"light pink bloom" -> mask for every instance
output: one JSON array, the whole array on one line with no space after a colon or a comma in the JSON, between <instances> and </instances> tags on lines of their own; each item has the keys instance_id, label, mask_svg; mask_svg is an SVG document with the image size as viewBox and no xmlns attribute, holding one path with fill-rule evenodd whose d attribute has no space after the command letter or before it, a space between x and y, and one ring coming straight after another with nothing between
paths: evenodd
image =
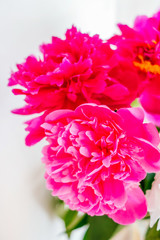
<instances>
[{"instance_id":1,"label":"light pink bloom","mask_svg":"<svg viewBox=\"0 0 160 240\"><path fill-rule=\"evenodd\" d=\"M139 88L137 97L139 97L140 102L146 113L147 118L160 127L160 26L160 11L149 18L146 16L138 16L135 20L133 28L131 28L126 25L118 24L122 34L120 36L116 35L109 40L110 43L115 44L117 48L115 52L118 56L118 58L123 59L126 63L129 62L133 67L137 69L136 80L138 76L142 79L139 82Z\"/></svg>"},{"instance_id":2,"label":"light pink bloom","mask_svg":"<svg viewBox=\"0 0 160 240\"><path fill-rule=\"evenodd\" d=\"M43 57L40 60L33 56L29 56L23 64L17 64L18 72L13 72L9 80L9 85L12 86L18 85L18 87L13 89L13 92L16 96L20 94L25 96L26 105L22 108L14 110L14 113L27 115L37 113L45 113L38 117L27 122L28 126L26 130L30 132L26 139L26 145L32 145L44 137L44 131L40 126L43 122L43 120L48 113L57 109L74 109L80 104L88 102L93 102L99 104L105 104L113 109L129 106L136 96L137 86L138 82L135 78L135 74L130 71L130 67L123 64L123 69L118 69L114 66L116 61L115 57L112 59L113 52L110 47L109 44L101 40L98 35L92 37L87 34L80 33L75 27L73 27L66 31L66 36L65 40L55 37L52 38L52 43L47 44L43 44L40 48ZM114 79L114 72L118 74L118 78ZM130 82L127 80L129 75ZM130 83L134 81L134 84Z\"/></svg>"},{"instance_id":3,"label":"light pink bloom","mask_svg":"<svg viewBox=\"0 0 160 240\"><path fill-rule=\"evenodd\" d=\"M88 213L90 215L107 215L120 224L128 224L144 217L147 211L146 202L143 192L138 186L140 181L145 178L147 172L157 172L160 168L160 153L157 147L159 143L159 136L155 127L150 123L143 123L144 117L143 111L139 108L125 109L121 109L115 112L103 105L89 104L83 104L74 110L56 110L46 116L45 122L42 126L45 130L49 145L43 149L44 156L43 161L46 166L46 172L45 177L47 181L47 187L52 190L52 194L63 200L72 210L76 210Z\"/></svg>"},{"instance_id":4,"label":"light pink bloom","mask_svg":"<svg viewBox=\"0 0 160 240\"><path fill-rule=\"evenodd\" d=\"M155 179L153 183L152 184L152 188L146 192L146 196L148 205L148 210L150 214L150 227L153 227L154 225L157 221L158 220L157 230L160 230L160 172L155 175Z\"/></svg>"}]
</instances>

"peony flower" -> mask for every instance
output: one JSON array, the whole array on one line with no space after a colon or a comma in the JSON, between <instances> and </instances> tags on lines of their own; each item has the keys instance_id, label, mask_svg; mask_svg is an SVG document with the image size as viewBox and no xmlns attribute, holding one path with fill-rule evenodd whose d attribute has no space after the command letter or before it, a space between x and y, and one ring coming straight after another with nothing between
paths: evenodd
<instances>
[{"instance_id":1,"label":"peony flower","mask_svg":"<svg viewBox=\"0 0 160 240\"><path fill-rule=\"evenodd\" d=\"M106 104L113 109L129 106L136 96L136 88L137 80L135 80L135 74L130 71L129 66L123 65L123 69L118 69L114 65L113 51L109 46L109 44L103 41L96 35L92 37L87 34L80 33L74 26L71 29L67 30L65 40L55 37L52 38L52 43L44 44L39 48L42 54L42 58L38 59L33 56L29 56L23 64L17 64L18 71L13 72L9 80L9 86L19 85L12 90L15 95L24 95L26 104L23 108L17 109L12 112L24 115L38 113L42 115L27 122L28 126L26 130L30 132L26 139L26 144L31 145L37 142L44 137L44 130L40 127L46 115L56 109L74 109L82 103L91 102L99 104ZM115 80L114 76L114 72L118 72L119 77ZM128 70L124 70L126 66ZM129 76L130 82L128 80L128 74ZM134 79L134 84L131 83Z\"/></svg>"},{"instance_id":2,"label":"peony flower","mask_svg":"<svg viewBox=\"0 0 160 240\"><path fill-rule=\"evenodd\" d=\"M56 110L46 116L45 122L42 126L45 130L46 137L49 144L43 149L43 161L46 166L46 172L45 176L47 183L47 188L52 190L52 195L57 196L69 205L70 209L84 212L90 215L107 215L115 221L121 224L126 224L133 223L136 219L140 219L144 217L147 211L145 196L139 186L139 182L145 178L147 172L156 172L160 170L160 152L157 147L159 143L159 136L155 127L150 123L143 123L144 117L143 111L139 108L121 109L115 112L103 105L89 104L83 104L74 110Z\"/></svg>"},{"instance_id":3,"label":"peony flower","mask_svg":"<svg viewBox=\"0 0 160 240\"><path fill-rule=\"evenodd\" d=\"M148 205L148 210L150 214L150 227L153 227L154 225L157 221L158 220L157 230L160 230L160 173L158 173L155 175L155 179L153 183L152 184L152 188L146 192L146 196Z\"/></svg>"},{"instance_id":4,"label":"peony flower","mask_svg":"<svg viewBox=\"0 0 160 240\"><path fill-rule=\"evenodd\" d=\"M123 59L123 61L130 62L133 67L137 69L137 74L141 79L139 86L139 99L141 104L144 109L149 120L153 121L156 125L160 126L160 26L160 12L156 13L156 14L149 18L145 16L138 16L135 20L133 28L131 28L126 25L118 24L119 28L122 34L119 36L117 35L110 39L108 43L113 44L117 47L116 51L115 51L119 58Z\"/></svg>"}]
</instances>

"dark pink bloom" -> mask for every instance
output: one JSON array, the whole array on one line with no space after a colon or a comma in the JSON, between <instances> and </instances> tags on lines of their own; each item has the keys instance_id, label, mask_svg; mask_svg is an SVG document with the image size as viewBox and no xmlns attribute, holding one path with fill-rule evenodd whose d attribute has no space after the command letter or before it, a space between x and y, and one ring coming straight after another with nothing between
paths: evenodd
<instances>
[{"instance_id":1,"label":"dark pink bloom","mask_svg":"<svg viewBox=\"0 0 160 240\"><path fill-rule=\"evenodd\" d=\"M127 25L118 24L122 34L119 36L116 35L109 40L110 43L117 46L116 53L118 57L123 59L123 61L130 62L135 69L136 67L138 76L141 77L141 81L139 83L139 96L140 102L146 113L147 117L157 125L160 126L160 12L156 13L156 14L149 18L145 16L138 16L135 20L133 28L128 27Z\"/></svg>"},{"instance_id":2,"label":"dark pink bloom","mask_svg":"<svg viewBox=\"0 0 160 240\"><path fill-rule=\"evenodd\" d=\"M103 105L89 104L83 104L74 110L56 110L46 116L43 126L49 145L43 149L44 156L43 161L46 166L46 172L45 177L47 181L47 187L52 190L53 196L57 196L65 202L72 210L76 210L84 212L90 215L107 215L120 224L128 224L144 217L147 211L145 196L139 186L139 182L145 178L147 172L156 172L160 170L160 153L157 147L159 143L159 136L155 127L150 123L143 123L144 117L143 111L139 108L128 109L123 108L115 112Z\"/></svg>"},{"instance_id":3,"label":"dark pink bloom","mask_svg":"<svg viewBox=\"0 0 160 240\"><path fill-rule=\"evenodd\" d=\"M83 34L73 27L67 31L65 40L55 37L52 38L52 43L47 44L43 44L40 48L43 57L40 60L33 56L29 56L23 64L17 64L18 71L13 73L8 81L10 86L18 85L18 89L13 88L13 93L16 95L24 95L26 104L23 108L17 109L13 111L14 113L27 115L37 113L44 113L39 117L27 122L28 126L26 130L30 132L26 140L27 145L31 145L43 138L44 132L40 125L48 112L58 109L74 109L79 105L86 102L93 102L99 104L105 104L113 109L131 105L130 104L136 96L136 87L138 82L135 78L135 74L130 71L130 67L126 66L128 70L118 69L114 66L116 59L112 58L113 52L109 46L109 44L103 41L96 35L92 37L87 34ZM114 71L118 72L119 77L115 80L114 75ZM135 85L131 83L132 79L134 79ZM128 80L128 75L130 75L130 82Z\"/></svg>"}]
</instances>

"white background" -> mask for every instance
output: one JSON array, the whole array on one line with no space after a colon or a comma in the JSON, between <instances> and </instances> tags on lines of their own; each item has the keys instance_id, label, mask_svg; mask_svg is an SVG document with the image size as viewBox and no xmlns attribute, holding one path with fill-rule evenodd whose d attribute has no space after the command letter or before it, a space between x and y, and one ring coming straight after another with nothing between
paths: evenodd
<instances>
[{"instance_id":1,"label":"white background","mask_svg":"<svg viewBox=\"0 0 160 240\"><path fill-rule=\"evenodd\" d=\"M44 143L40 143L35 146L30 148L25 146L24 139L26 135L23 122L28 118L11 114L9 110L23 106L23 98L11 95L11 89L7 87L7 80L9 77L11 69L15 69L15 64L23 62L25 57L33 53L38 55L38 47L41 43L50 41L52 35L64 37L65 30L74 24L83 32L88 32L92 34L98 33L104 39L109 37L117 31L116 26L116 22L126 23L131 25L135 16L139 14L146 14L151 15L160 8L160 1L158 0L60 0L0 0L0 167L0 240L66 240L65 235L58 235L63 232L64 228L63 224L60 219L55 218L51 206L51 199L49 191L45 190L44 171L44 167L41 162L41 150ZM72 240L81 240L84 230L73 233Z\"/></svg>"}]
</instances>

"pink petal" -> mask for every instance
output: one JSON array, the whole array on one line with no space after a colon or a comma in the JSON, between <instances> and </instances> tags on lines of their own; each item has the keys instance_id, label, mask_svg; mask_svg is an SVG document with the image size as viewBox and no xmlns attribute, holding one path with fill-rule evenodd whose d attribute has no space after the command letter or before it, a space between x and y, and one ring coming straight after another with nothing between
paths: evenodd
<instances>
[{"instance_id":1,"label":"pink petal","mask_svg":"<svg viewBox=\"0 0 160 240\"><path fill-rule=\"evenodd\" d=\"M140 108L129 108L127 109L123 108L119 110L118 109L118 114L122 117L124 121L123 125L123 129L125 129L127 133L128 136L133 137L133 136L143 138L152 143L156 146L158 145L160 141L158 132L154 125L150 123L143 124L144 117L144 113L142 109Z\"/></svg>"},{"instance_id":2,"label":"pink petal","mask_svg":"<svg viewBox=\"0 0 160 240\"><path fill-rule=\"evenodd\" d=\"M107 178L103 183L103 191L102 195L105 202L109 201L113 201L113 202L116 206L117 207L121 207L125 204L126 200L126 195L123 183L122 181L116 180L111 178Z\"/></svg>"},{"instance_id":3,"label":"pink petal","mask_svg":"<svg viewBox=\"0 0 160 240\"><path fill-rule=\"evenodd\" d=\"M105 91L104 90L105 95L109 97L114 100L120 100L127 96L128 94L129 96L129 91L126 87L121 84L114 84L114 85L107 87Z\"/></svg>"},{"instance_id":4,"label":"pink petal","mask_svg":"<svg viewBox=\"0 0 160 240\"><path fill-rule=\"evenodd\" d=\"M28 123L27 129L26 127L26 131L29 131L29 133L26 138L25 141L25 142L27 146L31 146L38 142L45 137L45 132L43 128L40 126L44 123L46 114L43 114L42 116L35 118L26 122L27 125Z\"/></svg>"},{"instance_id":5,"label":"pink petal","mask_svg":"<svg viewBox=\"0 0 160 240\"><path fill-rule=\"evenodd\" d=\"M139 162L146 172L150 173L160 171L160 150L152 145L151 143L143 139L137 138L136 137L136 142L139 147L143 149L142 156L141 160Z\"/></svg>"},{"instance_id":6,"label":"pink petal","mask_svg":"<svg viewBox=\"0 0 160 240\"><path fill-rule=\"evenodd\" d=\"M136 219L141 219L146 216L147 210L147 206L145 197L142 191L139 187L130 187L127 191L127 197L128 197L127 201L125 205L125 209L119 210L116 213L109 215L114 221L120 224L125 225L130 224L136 221Z\"/></svg>"},{"instance_id":7,"label":"pink petal","mask_svg":"<svg viewBox=\"0 0 160 240\"><path fill-rule=\"evenodd\" d=\"M45 119L47 122L57 121L57 120L69 117L73 117L74 116L74 112L72 110L60 109L61 110L56 110L47 115Z\"/></svg>"}]
</instances>

